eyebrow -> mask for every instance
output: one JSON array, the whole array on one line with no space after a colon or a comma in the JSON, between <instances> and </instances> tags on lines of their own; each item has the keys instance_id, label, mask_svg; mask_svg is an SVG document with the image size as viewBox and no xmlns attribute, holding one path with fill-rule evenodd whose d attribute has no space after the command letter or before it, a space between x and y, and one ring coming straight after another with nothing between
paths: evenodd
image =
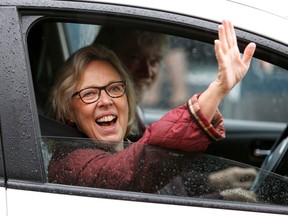
<instances>
[{"instance_id":1,"label":"eyebrow","mask_svg":"<svg viewBox=\"0 0 288 216\"><path fill-rule=\"evenodd\" d=\"M113 80L108 82L107 84L99 86L100 85L96 86L98 85L90 85L82 87L78 90L76 91L81 91L82 89L93 88L98 87L96 88L106 86L112 83L122 81L121 79L117 80Z\"/></svg>"}]
</instances>

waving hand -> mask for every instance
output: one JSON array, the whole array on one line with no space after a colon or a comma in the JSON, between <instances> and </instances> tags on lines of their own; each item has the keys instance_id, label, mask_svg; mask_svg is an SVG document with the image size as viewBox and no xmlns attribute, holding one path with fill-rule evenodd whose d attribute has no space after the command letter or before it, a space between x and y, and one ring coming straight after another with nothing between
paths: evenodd
<instances>
[{"instance_id":1,"label":"waving hand","mask_svg":"<svg viewBox=\"0 0 288 216\"><path fill-rule=\"evenodd\" d=\"M211 121L219 105L224 98L229 92L246 74L250 65L250 63L256 48L256 43L249 43L245 49L242 58L241 57L237 43L237 40L235 32L234 27L230 21L223 20L221 25L219 25L218 32L219 38L215 40L215 44L214 48L216 57L218 62L218 74L216 80L211 83L207 90L203 92L200 96L198 100L203 114L206 116L209 121Z\"/></svg>"},{"instance_id":2,"label":"waving hand","mask_svg":"<svg viewBox=\"0 0 288 216\"><path fill-rule=\"evenodd\" d=\"M241 58L237 43L237 41L234 28L231 22L223 20L222 25L219 25L218 34L220 39L215 40L215 51L216 57L218 61L218 74L217 78L215 82L219 87L225 94L229 92L246 74L250 65L251 60L253 56L256 46L254 43L250 43L246 48L243 53L243 57Z\"/></svg>"}]
</instances>

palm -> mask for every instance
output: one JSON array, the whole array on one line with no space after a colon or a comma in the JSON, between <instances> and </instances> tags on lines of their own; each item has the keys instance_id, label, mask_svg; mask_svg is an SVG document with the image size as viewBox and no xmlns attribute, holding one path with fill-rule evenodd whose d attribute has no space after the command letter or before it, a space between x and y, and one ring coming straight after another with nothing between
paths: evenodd
<instances>
[{"instance_id":1,"label":"palm","mask_svg":"<svg viewBox=\"0 0 288 216\"><path fill-rule=\"evenodd\" d=\"M229 22L224 20L222 25L219 26L219 40L215 40L215 49L216 57L218 61L219 69L217 78L215 82L216 82L223 92L229 92L246 74L250 64L253 55L255 50L255 44L251 43L247 46L241 59L239 50L237 45L237 41L233 25Z\"/></svg>"}]
</instances>

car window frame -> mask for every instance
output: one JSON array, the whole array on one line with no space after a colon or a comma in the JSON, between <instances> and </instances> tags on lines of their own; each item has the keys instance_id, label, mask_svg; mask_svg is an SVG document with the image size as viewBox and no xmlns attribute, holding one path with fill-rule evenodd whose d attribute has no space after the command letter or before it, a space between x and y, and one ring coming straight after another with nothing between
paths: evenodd
<instances>
[{"instance_id":1,"label":"car window frame","mask_svg":"<svg viewBox=\"0 0 288 216\"><path fill-rule=\"evenodd\" d=\"M1 215L5 215L7 214L6 197L6 177L4 167L4 159L2 142L1 124L1 116L0 118L0 213Z\"/></svg>"},{"instance_id":2,"label":"car window frame","mask_svg":"<svg viewBox=\"0 0 288 216\"><path fill-rule=\"evenodd\" d=\"M255 205L246 205L234 203L224 203L220 201L191 199L191 200L180 199L177 201L168 197L162 197L151 195L135 193L128 193L123 194L123 191L112 191L97 189L93 189L74 187L63 186L51 184L40 184L45 182L43 175L41 173L42 168L40 164L41 160L41 153L39 149L38 137L40 134L40 128L37 116L37 111L35 97L33 92L33 88L31 74L27 57L27 49L25 42L26 30L30 27L27 23L27 28L22 29L22 37L15 29L15 38L18 42L24 40L24 46L14 47L11 52L20 53L22 58L16 62L19 64L17 71L21 71L20 67L25 69L19 78L24 78L24 82L21 90L28 93L28 99L23 105L16 109L18 114L17 118L20 131L27 132L30 136L25 138L15 130L13 124L6 117L2 122L5 124L3 136L3 143L5 156L5 160L7 169L8 187L13 188L18 188L22 186L29 190L41 191L68 194L106 198L110 198L124 200L131 200L178 205L190 205L194 206L223 208L245 210L255 211ZM211 32L211 41L216 34L217 26L216 22L210 22L186 16L150 10L148 14L146 10L139 8L106 5L104 4L88 3L84 5L69 3L60 3L53 3L53 6L47 3L49 7L38 11L23 7L11 7L11 15L7 22L11 20L10 28L15 27L15 19L18 28L22 28L19 23L26 16L35 15L49 15L55 18L60 17L74 7L79 7L79 13L82 13L85 21L85 12L97 12L104 13L97 8L106 8L108 14L112 14L123 18L127 17L126 11L130 13L129 18L135 17L144 23L149 20L154 21L159 20L163 26L166 22L169 25L174 22L175 17L182 21L175 24L175 30L182 26L183 30L183 36L191 33L191 20L200 21L194 27L201 29L205 29ZM12 165L13 158L15 154L12 149L16 147L22 150L20 157L24 155L35 159L35 164L29 168L25 168L25 164L30 166L31 164L28 158L24 164L21 164L21 160ZM269 207L260 205L256 207L256 211L263 212L275 212L275 206ZM10 113L7 109L11 106L14 108L13 101L9 101L6 106L0 109L1 115L6 116ZM239 30L239 37L243 37L245 42L249 41L253 36ZM273 50L277 54L277 49L281 44L272 41L269 49ZM20 114L24 105L27 110L26 118L21 118ZM23 178L20 174L22 172L32 174ZM15 55L10 54L9 59L16 63L13 59ZM11 81L4 86L0 88L3 89L11 85ZM265 60L265 53L259 52L259 56L262 56ZM59 6L67 6L65 10L59 9ZM41 183L36 185L28 182L30 181ZM21 119L23 122L27 120L30 122L21 124ZM260 45L263 38L259 37ZM2 97L8 96L8 91ZM25 181L20 184L17 180ZM282 212L281 207L278 208L279 212ZM12 35L7 33L6 38ZM17 16L20 11L20 18ZM281 48L280 52L285 53ZM14 91L20 90L13 88ZM25 146L20 145L24 142ZM15 167L20 165L20 168ZM2 74L0 76L2 81Z\"/></svg>"},{"instance_id":3,"label":"car window frame","mask_svg":"<svg viewBox=\"0 0 288 216\"><path fill-rule=\"evenodd\" d=\"M20 31L20 20L18 14L18 9L15 7L9 7L2 11L3 16L6 16L1 25L2 29L1 37L5 45L2 49L7 51L7 46L11 46L10 52L5 52L5 61L2 65L0 77L1 83L1 100L6 102L0 106L1 118L1 128L3 151L5 163L5 170L7 178L7 184L9 184L9 180L15 180L19 179L24 180L30 180L41 181L42 177L40 164L39 149L37 149L37 141L35 138L35 133L36 109L33 109L33 97L31 97L31 82L29 82L30 75L26 73L29 71L25 57L25 53L22 42L22 35ZM14 80L21 80L23 85L19 86L14 83ZM22 164L14 163L15 157L22 161ZM35 159L36 163L29 162L29 157ZM22 174L26 172L26 176ZM12 94L14 97L10 98ZM21 130L22 134L19 133Z\"/></svg>"},{"instance_id":4,"label":"car window frame","mask_svg":"<svg viewBox=\"0 0 288 216\"><path fill-rule=\"evenodd\" d=\"M1 116L0 118L0 187L4 187L5 186L5 182L6 178L4 166L4 157L3 150L2 139L1 120Z\"/></svg>"}]
</instances>

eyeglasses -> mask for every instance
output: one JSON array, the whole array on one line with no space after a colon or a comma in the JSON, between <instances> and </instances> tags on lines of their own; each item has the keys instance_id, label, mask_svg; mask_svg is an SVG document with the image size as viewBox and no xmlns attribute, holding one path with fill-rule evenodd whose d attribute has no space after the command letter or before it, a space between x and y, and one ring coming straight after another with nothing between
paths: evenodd
<instances>
[{"instance_id":1,"label":"eyeglasses","mask_svg":"<svg viewBox=\"0 0 288 216\"><path fill-rule=\"evenodd\" d=\"M124 95L126 91L126 82L124 81L117 81L115 82L109 83L108 85L100 87L90 87L86 88L74 93L72 96L73 97L77 95L79 95L80 98L84 103L89 104L96 102L100 98L101 94L102 89L103 90L112 98L118 98Z\"/></svg>"}]
</instances>

